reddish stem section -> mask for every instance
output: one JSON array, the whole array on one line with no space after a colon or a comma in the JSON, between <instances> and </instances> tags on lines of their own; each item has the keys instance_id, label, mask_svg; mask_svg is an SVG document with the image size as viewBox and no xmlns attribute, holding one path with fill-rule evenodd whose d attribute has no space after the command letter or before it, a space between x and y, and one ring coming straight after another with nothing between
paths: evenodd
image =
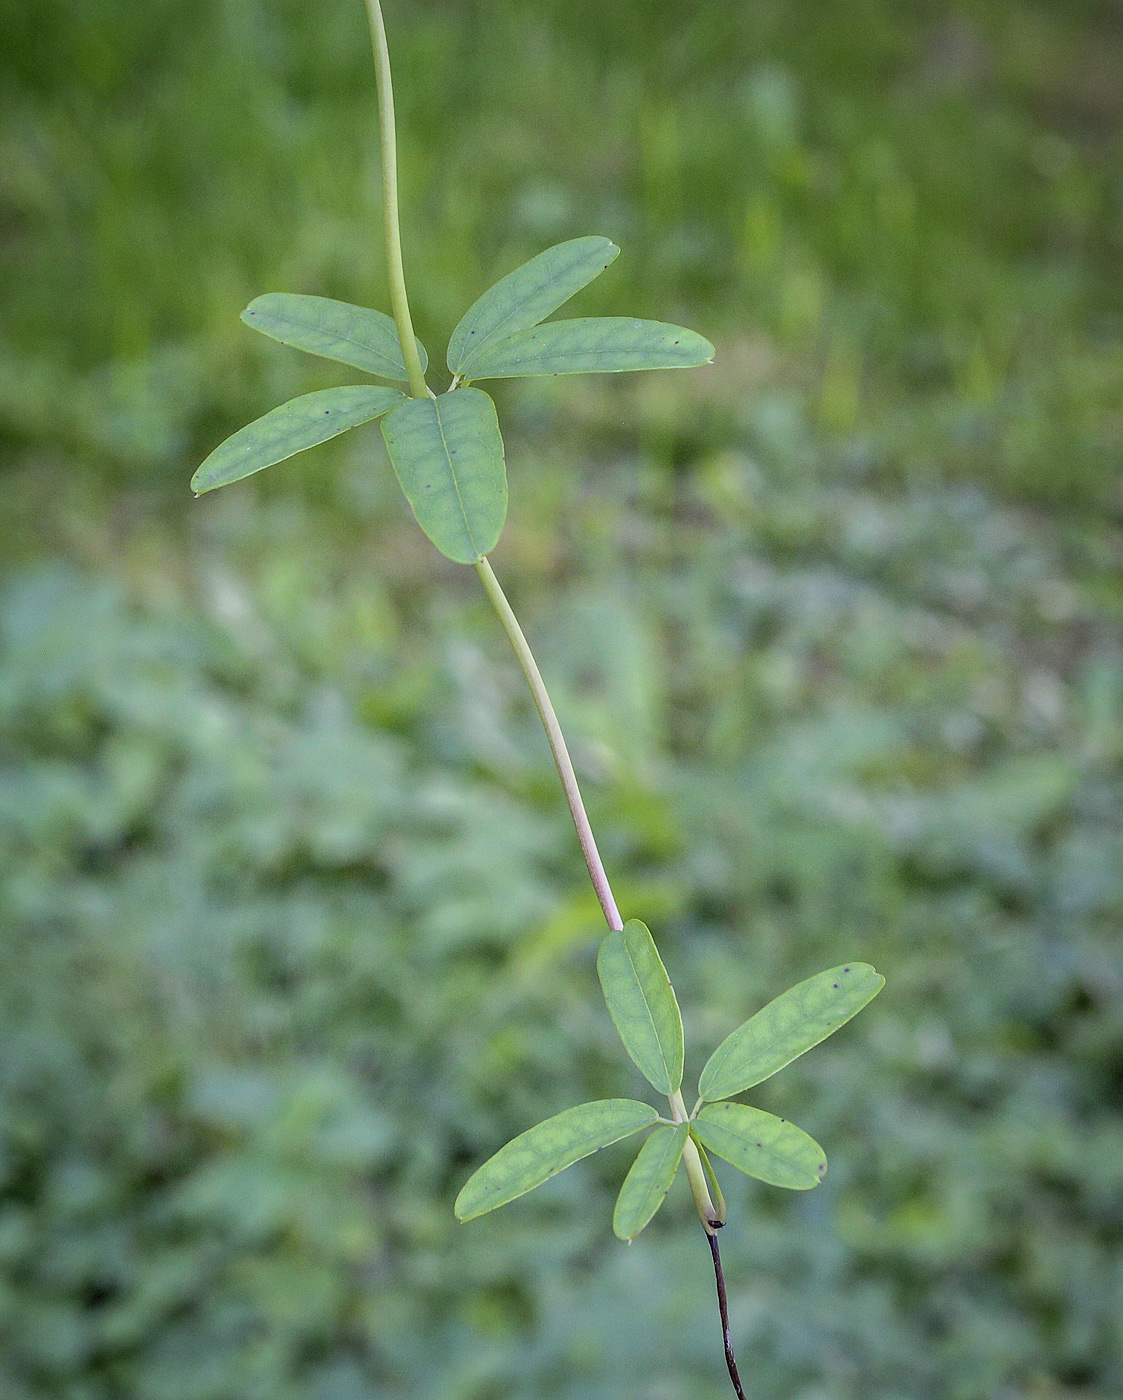
<instances>
[{"instance_id":1,"label":"reddish stem section","mask_svg":"<svg viewBox=\"0 0 1123 1400\"><path fill-rule=\"evenodd\" d=\"M714 1265L726 1363L732 1384L738 1400L746 1400L739 1376L731 1341L728 1315L726 1290L717 1237L716 1233L707 1233L706 1237L709 1243Z\"/></svg>"}]
</instances>

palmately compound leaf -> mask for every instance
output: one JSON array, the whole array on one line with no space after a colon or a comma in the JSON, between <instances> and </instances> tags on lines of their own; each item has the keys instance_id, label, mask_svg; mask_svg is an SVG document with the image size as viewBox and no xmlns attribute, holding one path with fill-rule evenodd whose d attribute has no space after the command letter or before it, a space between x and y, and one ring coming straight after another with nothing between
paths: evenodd
<instances>
[{"instance_id":1,"label":"palmately compound leaf","mask_svg":"<svg viewBox=\"0 0 1123 1400\"><path fill-rule=\"evenodd\" d=\"M623 1184L614 1210L613 1223L614 1233L622 1240L631 1242L654 1216L662 1204L673 1180L683 1153L689 1129L688 1123L661 1125L648 1136Z\"/></svg>"},{"instance_id":2,"label":"palmately compound leaf","mask_svg":"<svg viewBox=\"0 0 1123 1400\"><path fill-rule=\"evenodd\" d=\"M527 1193L573 1163L658 1121L659 1115L650 1106L634 1100L614 1099L586 1103L562 1112L523 1133L502 1147L469 1178L457 1197L453 1210L460 1221L470 1220Z\"/></svg>"},{"instance_id":3,"label":"palmately compound leaf","mask_svg":"<svg viewBox=\"0 0 1123 1400\"><path fill-rule=\"evenodd\" d=\"M627 1052L655 1089L664 1094L673 1095L681 1085L684 1048L682 1023L675 995L649 930L640 920L629 920L622 931L613 931L604 939L598 957L598 973L608 1009Z\"/></svg>"},{"instance_id":4,"label":"palmately compound leaf","mask_svg":"<svg viewBox=\"0 0 1123 1400\"><path fill-rule=\"evenodd\" d=\"M448 345L447 362L450 373L475 378L473 367L479 355L500 340L537 325L604 270L618 256L619 248L604 237L586 237L570 240L545 250L497 282L474 303L455 329Z\"/></svg>"},{"instance_id":5,"label":"palmately compound leaf","mask_svg":"<svg viewBox=\"0 0 1123 1400\"><path fill-rule=\"evenodd\" d=\"M459 389L436 397L405 400L386 417L381 428L395 473L422 530L443 554L458 563L474 564L495 546L503 526L508 502L502 440L494 404L487 394L477 389Z\"/></svg>"},{"instance_id":6,"label":"palmately compound leaf","mask_svg":"<svg viewBox=\"0 0 1123 1400\"><path fill-rule=\"evenodd\" d=\"M781 994L732 1033L717 1047L705 1066L699 1080L699 1095L707 1101L729 1098L761 1082L836 1031L868 1003L884 985L884 978L866 963L850 963L816 975Z\"/></svg>"},{"instance_id":7,"label":"palmately compound leaf","mask_svg":"<svg viewBox=\"0 0 1123 1400\"><path fill-rule=\"evenodd\" d=\"M397 389L371 385L360 385L316 391L289 401L239 430L217 447L198 468L191 480L191 488L197 495L234 482L380 416L405 399Z\"/></svg>"},{"instance_id":8,"label":"palmately compound leaf","mask_svg":"<svg viewBox=\"0 0 1123 1400\"><path fill-rule=\"evenodd\" d=\"M797 1190L810 1189L818 1184L826 1170L827 1163L822 1148L804 1131L785 1120L753 1107L733 1102L705 1104L691 1124L693 1134L703 1146L749 1175L773 1185Z\"/></svg>"},{"instance_id":9,"label":"palmately compound leaf","mask_svg":"<svg viewBox=\"0 0 1123 1400\"><path fill-rule=\"evenodd\" d=\"M240 315L247 325L280 342L316 355L351 365L375 375L397 381L408 381L395 322L389 316L375 310L316 296L295 294L273 293L257 297ZM427 363L426 352L418 340L417 347L423 372Z\"/></svg>"},{"instance_id":10,"label":"palmately compound leaf","mask_svg":"<svg viewBox=\"0 0 1123 1400\"><path fill-rule=\"evenodd\" d=\"M571 319L540 325L496 342L474 358L469 378L474 379L695 367L712 361L715 351L711 343L693 331L665 323L621 317Z\"/></svg>"}]
</instances>

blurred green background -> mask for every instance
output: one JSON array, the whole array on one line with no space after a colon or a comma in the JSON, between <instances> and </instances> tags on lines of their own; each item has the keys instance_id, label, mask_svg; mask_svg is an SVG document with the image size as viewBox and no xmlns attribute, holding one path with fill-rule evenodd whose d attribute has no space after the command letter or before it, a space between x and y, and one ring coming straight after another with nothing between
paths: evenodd
<instances>
[{"instance_id":1,"label":"blurred green background","mask_svg":"<svg viewBox=\"0 0 1123 1400\"><path fill-rule=\"evenodd\" d=\"M752 1400L1108 1400L1123 1393L1123 495L1119 473L1123 424L1123 13L1110 0L427 0L390 0L410 280L417 328L438 366L451 325L487 284L547 244L586 232L612 236L624 252L573 309L682 320L718 345L715 366L694 372L499 384L513 504L495 562L551 681L623 910L652 924L686 1011L689 1076L721 1034L789 983L850 957L874 961L889 983L868 1012L755 1096L823 1141L832 1166L819 1190L796 1196L722 1173L733 1217L723 1239L734 1335ZM191 470L224 435L289 395L357 377L251 335L237 313L264 290L315 292L384 307L371 59L360 0L5 0L0 9L0 433L5 501L0 524L0 1395L5 1400L714 1400L727 1394L708 1256L684 1186L631 1249L610 1236L611 1203L629 1154L612 1148L501 1213L458 1227L450 1204L472 1166L537 1119L589 1096L641 1093L595 986L598 920L538 724L472 571L445 563L419 534L391 478L375 427L195 503Z\"/></svg>"}]
</instances>

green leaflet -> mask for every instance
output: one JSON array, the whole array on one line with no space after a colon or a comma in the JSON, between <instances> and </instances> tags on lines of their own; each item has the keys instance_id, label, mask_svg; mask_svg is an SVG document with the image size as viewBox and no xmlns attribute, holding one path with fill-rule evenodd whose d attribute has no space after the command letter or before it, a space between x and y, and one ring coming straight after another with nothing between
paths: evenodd
<instances>
[{"instance_id":1,"label":"green leaflet","mask_svg":"<svg viewBox=\"0 0 1123 1400\"><path fill-rule=\"evenodd\" d=\"M630 920L622 931L611 932L603 941L597 960L598 973L608 1009L627 1052L651 1084L662 1094L673 1095L681 1085L684 1049L682 1023L675 995L648 928L640 920Z\"/></svg>"},{"instance_id":2,"label":"green leaflet","mask_svg":"<svg viewBox=\"0 0 1123 1400\"><path fill-rule=\"evenodd\" d=\"M291 400L237 431L211 452L192 477L191 488L197 495L234 482L383 414L403 401L404 396L396 389L370 385L360 385L316 391Z\"/></svg>"},{"instance_id":3,"label":"green leaflet","mask_svg":"<svg viewBox=\"0 0 1123 1400\"><path fill-rule=\"evenodd\" d=\"M475 563L496 545L506 516L507 494L503 447L494 404L485 392L474 389L459 389L434 398L408 399L397 406L384 420L382 429L393 468L422 530L443 554L458 563Z\"/></svg>"},{"instance_id":4,"label":"green leaflet","mask_svg":"<svg viewBox=\"0 0 1123 1400\"><path fill-rule=\"evenodd\" d=\"M715 347L691 330L659 322L619 317L603 318L581 318L554 322L518 332L486 348L474 358L468 378L472 379L693 367L712 361Z\"/></svg>"},{"instance_id":5,"label":"green leaflet","mask_svg":"<svg viewBox=\"0 0 1123 1400\"><path fill-rule=\"evenodd\" d=\"M448 368L453 374L475 378L474 365L479 356L496 342L538 324L605 269L620 252L610 240L600 237L585 237L564 242L542 252L497 282L474 303L453 332L447 351Z\"/></svg>"},{"instance_id":6,"label":"green leaflet","mask_svg":"<svg viewBox=\"0 0 1123 1400\"><path fill-rule=\"evenodd\" d=\"M698 1142L748 1175L777 1186L801 1190L816 1187L825 1172L827 1164L822 1148L805 1132L785 1120L753 1107L733 1102L705 1104L690 1126Z\"/></svg>"},{"instance_id":7,"label":"green leaflet","mask_svg":"<svg viewBox=\"0 0 1123 1400\"><path fill-rule=\"evenodd\" d=\"M657 1122L659 1116L651 1106L625 1098L586 1103L555 1115L508 1142L471 1176L457 1196L454 1208L457 1218L465 1222L500 1206L530 1191L579 1159Z\"/></svg>"},{"instance_id":8,"label":"green leaflet","mask_svg":"<svg viewBox=\"0 0 1123 1400\"><path fill-rule=\"evenodd\" d=\"M614 1210L613 1229L619 1239L630 1242L646 1225L662 1205L677 1170L688 1135L689 1124L658 1126L645 1141L623 1184Z\"/></svg>"},{"instance_id":9,"label":"green leaflet","mask_svg":"<svg viewBox=\"0 0 1123 1400\"><path fill-rule=\"evenodd\" d=\"M784 992L729 1035L712 1054L699 1077L699 1095L710 1101L729 1098L759 1083L839 1029L879 992L885 979L866 963L851 963L819 974Z\"/></svg>"},{"instance_id":10,"label":"green leaflet","mask_svg":"<svg viewBox=\"0 0 1123 1400\"><path fill-rule=\"evenodd\" d=\"M241 318L247 325L287 345L359 368L377 376L398 381L408 381L395 322L389 316L375 310L316 296L275 293L259 296L243 311ZM417 342L422 369L426 368L427 356L423 346Z\"/></svg>"}]
</instances>

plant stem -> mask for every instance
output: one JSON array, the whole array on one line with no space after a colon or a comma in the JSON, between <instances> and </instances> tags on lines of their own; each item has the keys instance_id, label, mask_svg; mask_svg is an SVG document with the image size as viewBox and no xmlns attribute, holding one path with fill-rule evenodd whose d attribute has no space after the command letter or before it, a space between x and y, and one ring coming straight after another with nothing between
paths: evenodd
<instances>
[{"instance_id":1,"label":"plant stem","mask_svg":"<svg viewBox=\"0 0 1123 1400\"><path fill-rule=\"evenodd\" d=\"M376 67L381 153L383 213L388 277L391 302L412 397L424 397L431 394L425 381L411 321L404 275L399 224L395 120L389 56L380 0L366 0Z\"/></svg>"},{"instance_id":2,"label":"plant stem","mask_svg":"<svg viewBox=\"0 0 1123 1400\"><path fill-rule=\"evenodd\" d=\"M746 1400L739 1376L731 1341L727 1304L726 1290L717 1237L714 1233L706 1232L710 1247L714 1265L720 1316L723 1334L724 1349L727 1367L734 1390L739 1400Z\"/></svg>"},{"instance_id":3,"label":"plant stem","mask_svg":"<svg viewBox=\"0 0 1123 1400\"><path fill-rule=\"evenodd\" d=\"M518 622L487 559L482 558L475 564L483 586L510 641L531 691L549 742L591 881L610 930L621 930L623 925L585 810L568 750L550 698L529 646Z\"/></svg>"}]
</instances>

